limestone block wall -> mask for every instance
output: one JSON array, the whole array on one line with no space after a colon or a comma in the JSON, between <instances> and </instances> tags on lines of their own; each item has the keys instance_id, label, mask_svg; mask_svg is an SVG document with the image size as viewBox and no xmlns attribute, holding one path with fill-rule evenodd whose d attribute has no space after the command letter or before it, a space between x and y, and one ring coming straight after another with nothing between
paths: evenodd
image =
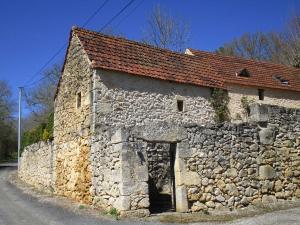
<instances>
[{"instance_id":1,"label":"limestone block wall","mask_svg":"<svg viewBox=\"0 0 300 225\"><path fill-rule=\"evenodd\" d=\"M90 126L91 124L91 83L92 70L90 67L90 62L85 53L77 37L73 36L70 42L62 75L59 85L58 93L55 100L54 115L54 143L56 147L56 162L55 166L56 182L56 190L57 194L66 196L81 202L90 203L92 202L90 190L91 184L90 150L91 136Z\"/></svg>"},{"instance_id":2,"label":"limestone block wall","mask_svg":"<svg viewBox=\"0 0 300 225\"><path fill-rule=\"evenodd\" d=\"M170 182L170 165L170 144L166 143L148 143L146 147L147 158L148 162L149 184L153 186L148 188L150 191L164 193L171 194Z\"/></svg>"},{"instance_id":3,"label":"limestone block wall","mask_svg":"<svg viewBox=\"0 0 300 225\"><path fill-rule=\"evenodd\" d=\"M250 205L275 203L279 201L290 200L300 198L300 110L273 106L255 105L252 109L251 119L253 123L231 124L233 123L214 124L202 126L188 124L181 126L164 122L153 122L142 126L124 127L113 134L110 143L111 147L119 152L120 177L116 183L119 187L119 192L115 197L115 202L113 206L124 214L148 215L150 206L149 180L153 158L151 151L157 151L155 146L176 143L175 176L176 210L180 212L222 209L231 209L245 207ZM163 155L155 159L157 165L166 164Z\"/></svg>"},{"instance_id":4,"label":"limestone block wall","mask_svg":"<svg viewBox=\"0 0 300 225\"><path fill-rule=\"evenodd\" d=\"M105 210L113 207L117 208L119 207L115 207L116 202L120 195L120 185L122 176L121 171L121 152L119 147L117 143L111 142L111 138L110 133L108 128L103 127L99 127L96 132L91 147L91 152L92 180L92 184L91 191L93 200L93 204Z\"/></svg>"},{"instance_id":5,"label":"limestone block wall","mask_svg":"<svg viewBox=\"0 0 300 225\"><path fill-rule=\"evenodd\" d=\"M257 111L266 112L266 116L255 116L265 121L257 121L266 127L255 124L242 124L238 125L226 123L218 126L202 127L188 127L188 145L191 151L189 156L184 158L185 165L183 171L183 177L198 177L198 179L188 179L181 181L186 185L188 194L188 199L191 211L196 211L212 209L244 207L249 205L262 203L266 204L284 200L291 200L295 198L300 198L300 128L300 110L284 108L275 106L269 106ZM268 121L267 125L262 122Z\"/></svg>"},{"instance_id":6,"label":"limestone block wall","mask_svg":"<svg viewBox=\"0 0 300 225\"><path fill-rule=\"evenodd\" d=\"M55 178L53 171L54 163L54 159L55 155L54 146L52 142L42 142L44 141L30 145L25 148L20 159L20 167L18 173L19 177L25 182L38 188L38 189L42 189L51 192L54 190Z\"/></svg>"},{"instance_id":7,"label":"limestone block wall","mask_svg":"<svg viewBox=\"0 0 300 225\"><path fill-rule=\"evenodd\" d=\"M228 106L231 116L233 120L237 120L240 115L245 122L247 119L246 113L241 104L242 97L247 97L248 100L254 102L252 103L258 102L256 103L264 104L275 105L288 108L300 108L300 93L286 90L264 89L264 100L259 100L258 93L258 88L244 86L232 85L228 87L228 94L230 98L230 101Z\"/></svg>"},{"instance_id":8,"label":"limestone block wall","mask_svg":"<svg viewBox=\"0 0 300 225\"><path fill-rule=\"evenodd\" d=\"M196 123L201 124L212 123L214 116L214 112L209 102L211 92L210 88L187 85L158 80L156 79L144 78L140 76L131 75L124 73L113 72L101 70L97 70L97 74L95 78L96 97L95 112L96 114L95 123L113 124L115 126L125 126L142 125L151 121L164 121L173 122L177 124L188 123ZM179 112L177 108L177 100L183 100L183 112Z\"/></svg>"},{"instance_id":9,"label":"limestone block wall","mask_svg":"<svg viewBox=\"0 0 300 225\"><path fill-rule=\"evenodd\" d=\"M141 126L145 124L157 121L167 121L174 124L191 123L197 123L204 124L213 122L214 114L209 102L210 94L210 88L203 88L190 85L181 85L174 83L115 72L101 70L97 70L94 74L92 87L93 91L93 111L91 153L92 183L91 191L94 205L104 208L114 207L124 211L142 209L138 212L148 214L144 210L149 203L149 199L142 196L146 196L148 176L148 171L145 169L146 177L141 183L137 182L138 178L134 178L135 182L138 187L136 192L132 191L131 200L127 200L129 196L121 193L127 193L131 183L125 184L120 179L119 174L125 174L124 176L134 172L136 167L142 170L146 165L141 166L133 160L133 165L124 159L134 159L138 156L130 151L121 152L124 146L113 141L115 132L121 127ZM183 112L179 112L177 108L177 100L183 100ZM123 205L124 201L128 205Z\"/></svg>"},{"instance_id":10,"label":"limestone block wall","mask_svg":"<svg viewBox=\"0 0 300 225\"><path fill-rule=\"evenodd\" d=\"M239 207L246 206L251 202L260 197L260 183L258 177L258 172L259 166L256 161L259 155L259 145L258 128L255 126L243 125L223 124L219 126L212 126L208 128L200 127L191 127L187 129L189 134L188 143L191 150L190 156L184 158L185 166L182 172L183 182L187 188L189 205L192 211L195 211L225 207ZM188 179L191 175L194 179Z\"/></svg>"}]
</instances>

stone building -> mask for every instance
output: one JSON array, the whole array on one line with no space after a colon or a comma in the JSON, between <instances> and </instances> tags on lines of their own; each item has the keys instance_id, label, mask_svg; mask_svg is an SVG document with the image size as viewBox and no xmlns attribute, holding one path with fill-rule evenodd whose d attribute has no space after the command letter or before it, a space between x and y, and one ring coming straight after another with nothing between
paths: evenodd
<instances>
[{"instance_id":1,"label":"stone building","mask_svg":"<svg viewBox=\"0 0 300 225\"><path fill-rule=\"evenodd\" d=\"M203 60L207 60L209 63L223 79L227 91L230 98L229 107L232 120L236 120L239 116L245 119L245 111L241 105L241 98L246 97L250 103L257 102L259 103L276 105L285 107L300 108L300 97L299 90L300 86L299 75L299 69L269 62L262 62L229 56L224 56L197 50L187 49L186 54L192 55L198 58L200 63Z\"/></svg>"},{"instance_id":2,"label":"stone building","mask_svg":"<svg viewBox=\"0 0 300 225\"><path fill-rule=\"evenodd\" d=\"M185 55L131 41L73 27L71 34L60 81L56 93L54 105L54 139L45 158L45 143L42 150L29 146L22 157L20 175L24 180L30 176L36 176L39 183L32 179L27 181L37 186L50 186L58 194L105 209L114 207L124 215L147 215L152 212L174 209L180 212L210 210L222 207L232 208L243 207L260 202L274 202L278 199L292 199L300 196L300 127L300 94L300 84L299 69L230 57L225 57L188 49ZM229 107L231 114L242 113L241 102L242 95L266 103L270 106L253 105L249 119L252 123L242 124L214 124L214 111L210 103L212 88L227 89L230 99ZM28 160L37 160L40 153L47 162L38 164L45 168L31 175L29 171L34 171Z\"/></svg>"}]
</instances>

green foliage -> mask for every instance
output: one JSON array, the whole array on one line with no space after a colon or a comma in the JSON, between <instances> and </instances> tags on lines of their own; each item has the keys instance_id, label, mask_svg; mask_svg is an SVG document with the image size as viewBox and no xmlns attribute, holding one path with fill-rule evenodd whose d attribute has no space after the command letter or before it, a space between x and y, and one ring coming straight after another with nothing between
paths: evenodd
<instances>
[{"instance_id":1,"label":"green foliage","mask_svg":"<svg viewBox=\"0 0 300 225\"><path fill-rule=\"evenodd\" d=\"M43 130L42 140L45 141L49 140L51 137L51 136L48 130L46 129Z\"/></svg>"},{"instance_id":2,"label":"green foliage","mask_svg":"<svg viewBox=\"0 0 300 225\"><path fill-rule=\"evenodd\" d=\"M211 105L215 111L215 121L218 122L222 122L227 121L230 119L229 112L228 108L229 98L227 91L222 89L214 88L212 91L211 97L210 100Z\"/></svg>"},{"instance_id":3,"label":"green foliage","mask_svg":"<svg viewBox=\"0 0 300 225\"><path fill-rule=\"evenodd\" d=\"M83 205L79 205L79 209L84 209L86 207Z\"/></svg>"},{"instance_id":4,"label":"green foliage","mask_svg":"<svg viewBox=\"0 0 300 225\"><path fill-rule=\"evenodd\" d=\"M118 212L116 208L110 208L110 210L106 213L108 214L115 218L115 219L119 219L119 217L120 213Z\"/></svg>"},{"instance_id":5,"label":"green foliage","mask_svg":"<svg viewBox=\"0 0 300 225\"><path fill-rule=\"evenodd\" d=\"M4 121L0 120L0 162L3 161L9 161L14 160L16 159L17 143L17 135L16 130L13 123L11 122Z\"/></svg>"},{"instance_id":6,"label":"green foliage","mask_svg":"<svg viewBox=\"0 0 300 225\"><path fill-rule=\"evenodd\" d=\"M54 117L53 113L50 113L46 122L42 123L33 129L25 132L24 133L22 140L22 149L26 148L25 147L38 142L40 141L44 141L51 140L53 137L53 127Z\"/></svg>"},{"instance_id":7,"label":"green foliage","mask_svg":"<svg viewBox=\"0 0 300 225\"><path fill-rule=\"evenodd\" d=\"M244 110L247 116L248 115L250 114L250 104L254 102L252 99L250 100L245 96L244 95L241 99L241 105Z\"/></svg>"}]
</instances>

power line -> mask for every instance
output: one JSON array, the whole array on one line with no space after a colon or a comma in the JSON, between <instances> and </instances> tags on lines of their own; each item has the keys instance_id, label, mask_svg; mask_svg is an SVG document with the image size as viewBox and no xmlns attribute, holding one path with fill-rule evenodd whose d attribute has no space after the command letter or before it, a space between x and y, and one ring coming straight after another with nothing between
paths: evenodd
<instances>
[{"instance_id":1,"label":"power line","mask_svg":"<svg viewBox=\"0 0 300 225\"><path fill-rule=\"evenodd\" d=\"M47 78L50 75L47 75L31 83L29 83L32 79L43 71L49 64L54 58L56 58L65 47L67 44L66 42L47 62L34 74L28 82L27 81L23 87L27 87L32 86L41 81ZM131 0L115 15L99 30L100 32L102 31L119 16L131 5L132 5L135 0ZM110 0L106 0L87 20L84 24L83 27L85 27L100 11L108 2ZM129 15L145 0L142 0L128 15Z\"/></svg>"},{"instance_id":2,"label":"power line","mask_svg":"<svg viewBox=\"0 0 300 225\"><path fill-rule=\"evenodd\" d=\"M68 43L67 42L58 49L58 50L36 73L32 76L30 78L24 85L24 87L32 86L33 85L37 83L46 78L48 77L46 76L45 76L38 80L31 83L30 83L34 78L35 77L41 73L49 64L54 59L64 50ZM88 19L84 22L83 27L86 27L89 23L104 7L108 2L110 0L105 0L96 10Z\"/></svg>"},{"instance_id":3,"label":"power line","mask_svg":"<svg viewBox=\"0 0 300 225\"><path fill-rule=\"evenodd\" d=\"M121 10L106 23L99 31L101 32L102 31L112 22L121 14L136 0L132 0L126 4Z\"/></svg>"},{"instance_id":4,"label":"power line","mask_svg":"<svg viewBox=\"0 0 300 225\"><path fill-rule=\"evenodd\" d=\"M115 27L117 27L126 19L141 5L142 5L142 3L146 0L141 0L130 12L126 14L123 18Z\"/></svg>"},{"instance_id":5,"label":"power line","mask_svg":"<svg viewBox=\"0 0 300 225\"><path fill-rule=\"evenodd\" d=\"M67 44L66 42L64 45L60 47L58 51L41 67L25 84L23 87L26 87L31 86L40 81L46 78L47 76L42 77L42 78L29 84L28 84L33 78L41 73L49 64L54 58L56 58L65 47Z\"/></svg>"},{"instance_id":6,"label":"power line","mask_svg":"<svg viewBox=\"0 0 300 225\"><path fill-rule=\"evenodd\" d=\"M108 2L110 0L105 0L103 4L89 17L83 25L83 27L86 27L89 23L100 11L100 9L101 11L103 7L104 9L104 7Z\"/></svg>"}]
</instances>

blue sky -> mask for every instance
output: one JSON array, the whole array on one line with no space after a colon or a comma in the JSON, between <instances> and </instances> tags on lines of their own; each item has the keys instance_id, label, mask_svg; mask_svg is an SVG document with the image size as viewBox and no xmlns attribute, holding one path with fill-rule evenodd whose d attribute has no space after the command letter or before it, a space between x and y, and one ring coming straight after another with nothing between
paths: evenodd
<instances>
[{"instance_id":1,"label":"blue sky","mask_svg":"<svg viewBox=\"0 0 300 225\"><path fill-rule=\"evenodd\" d=\"M0 78L8 81L14 92L14 96L17 97L17 87L23 85L31 76L37 72L40 68L67 40L72 25L81 25L105 0L25 0L0 0L0 7ZM191 29L190 46L197 49L213 51L224 43L246 32L281 30L292 13L300 12L300 0L189 0L145 0L129 17L125 16L142 0L136 0L130 8L111 24L112 28L117 30L130 39L140 40L144 28L146 24L146 17L155 5L160 4L172 14L178 15L190 23ZM103 10L86 27L95 31L99 29L130 0L110 0ZM59 62L63 60L65 50L53 62Z\"/></svg>"}]
</instances>

